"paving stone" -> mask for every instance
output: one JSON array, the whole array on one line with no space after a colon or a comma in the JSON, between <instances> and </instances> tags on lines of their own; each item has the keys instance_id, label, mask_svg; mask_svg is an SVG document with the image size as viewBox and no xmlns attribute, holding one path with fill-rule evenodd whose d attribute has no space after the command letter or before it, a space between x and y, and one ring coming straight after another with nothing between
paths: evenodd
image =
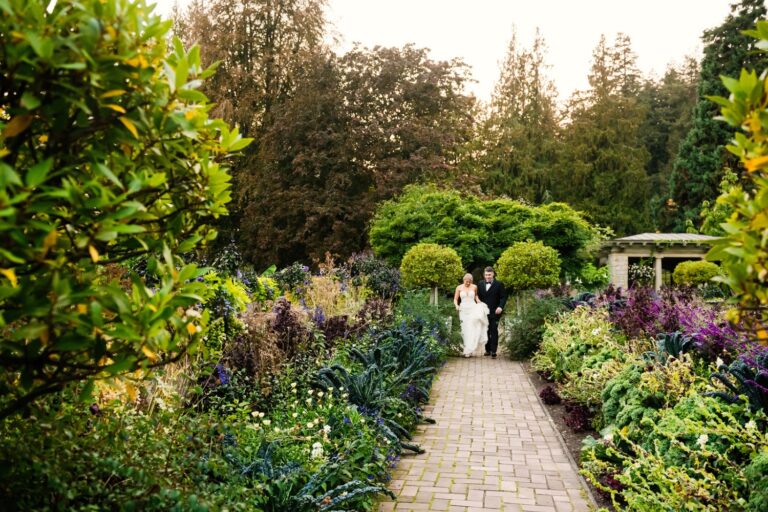
<instances>
[{"instance_id":1,"label":"paving stone","mask_svg":"<svg viewBox=\"0 0 768 512\"><path fill-rule=\"evenodd\" d=\"M537 398L521 364L501 358L494 360L480 357L451 359L441 371L433 386L432 403L424 408L425 414L435 419L438 424L419 426L414 440L428 451L423 455L404 455L393 476L390 488L399 498L396 502L381 502L380 512L426 510L452 512L499 511L528 511L533 512L588 511L591 507L577 469L570 461L558 435Z\"/></svg>"}]
</instances>

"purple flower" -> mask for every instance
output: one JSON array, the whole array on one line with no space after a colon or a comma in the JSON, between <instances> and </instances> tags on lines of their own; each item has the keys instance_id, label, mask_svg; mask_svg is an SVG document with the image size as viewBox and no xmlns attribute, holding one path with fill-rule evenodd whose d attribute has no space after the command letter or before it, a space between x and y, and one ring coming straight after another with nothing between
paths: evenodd
<instances>
[{"instance_id":1,"label":"purple flower","mask_svg":"<svg viewBox=\"0 0 768 512\"><path fill-rule=\"evenodd\" d=\"M227 385L230 381L230 377L227 372L225 367L219 364L215 366L214 370L214 374L218 379L221 385Z\"/></svg>"}]
</instances>

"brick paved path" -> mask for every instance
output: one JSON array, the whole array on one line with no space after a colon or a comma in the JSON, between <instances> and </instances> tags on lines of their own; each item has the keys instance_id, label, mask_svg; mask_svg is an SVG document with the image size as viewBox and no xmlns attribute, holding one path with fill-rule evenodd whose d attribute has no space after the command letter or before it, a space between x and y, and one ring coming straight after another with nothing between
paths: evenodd
<instances>
[{"instance_id":1,"label":"brick paved path","mask_svg":"<svg viewBox=\"0 0 768 512\"><path fill-rule=\"evenodd\" d=\"M576 469L565 452L559 436L539 402L521 364L501 357L495 360L485 357L451 359L441 371L433 387L431 405L426 407L426 414L436 420L438 424L421 426L415 439L427 452L421 455L403 455L389 487L398 495L398 501L381 503L380 512L421 510L470 512L490 510L543 512L588 511L591 507Z\"/></svg>"}]
</instances>

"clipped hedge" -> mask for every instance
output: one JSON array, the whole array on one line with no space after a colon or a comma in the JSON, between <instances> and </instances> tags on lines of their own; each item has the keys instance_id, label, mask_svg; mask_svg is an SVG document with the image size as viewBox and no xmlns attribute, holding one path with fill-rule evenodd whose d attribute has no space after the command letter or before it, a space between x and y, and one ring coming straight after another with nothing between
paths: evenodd
<instances>
[{"instance_id":1,"label":"clipped hedge","mask_svg":"<svg viewBox=\"0 0 768 512\"><path fill-rule=\"evenodd\" d=\"M429 288L452 289L459 281L464 271L462 265L461 259L454 249L431 243L426 243L413 246L403 257L400 270L403 283L406 287L413 288L425 287Z\"/></svg>"},{"instance_id":2,"label":"clipped hedge","mask_svg":"<svg viewBox=\"0 0 768 512\"><path fill-rule=\"evenodd\" d=\"M720 267L716 264L711 262L700 260L702 261L688 261L682 262L676 266L673 273L674 284L694 286L711 283L713 278L721 274Z\"/></svg>"},{"instance_id":3,"label":"clipped hedge","mask_svg":"<svg viewBox=\"0 0 768 512\"><path fill-rule=\"evenodd\" d=\"M497 275L507 288L516 291L550 287L559 284L561 261L557 251L539 242L517 242L503 252L496 265Z\"/></svg>"}]
</instances>

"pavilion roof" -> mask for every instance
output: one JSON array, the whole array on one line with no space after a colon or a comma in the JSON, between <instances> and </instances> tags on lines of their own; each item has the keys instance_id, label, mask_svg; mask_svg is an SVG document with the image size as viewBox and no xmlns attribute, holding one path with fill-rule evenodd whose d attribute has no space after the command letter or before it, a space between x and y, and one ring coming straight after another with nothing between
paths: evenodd
<instances>
[{"instance_id":1,"label":"pavilion roof","mask_svg":"<svg viewBox=\"0 0 768 512\"><path fill-rule=\"evenodd\" d=\"M683 233L644 233L610 240L603 243L603 248L619 247L642 246L668 246L683 247L687 246L694 247L708 247L713 242L719 239L720 237L699 234Z\"/></svg>"}]
</instances>

